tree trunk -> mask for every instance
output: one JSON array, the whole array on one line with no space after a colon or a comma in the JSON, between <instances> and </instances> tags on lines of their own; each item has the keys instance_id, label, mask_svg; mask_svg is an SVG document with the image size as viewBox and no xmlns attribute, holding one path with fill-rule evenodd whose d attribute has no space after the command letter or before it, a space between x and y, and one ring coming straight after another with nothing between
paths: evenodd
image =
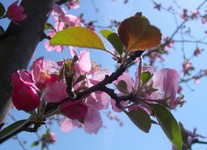
<instances>
[{"instance_id":1,"label":"tree trunk","mask_svg":"<svg viewBox=\"0 0 207 150\"><path fill-rule=\"evenodd\" d=\"M3 36L0 36L0 67L1 71L0 74L0 123L3 123L10 107L11 106L11 102L10 98L12 89L10 79L13 72L19 69L26 69L29 62L38 43L40 42L44 28L45 23L46 23L53 6L54 0L23 0L21 4L25 9L24 13L27 15L27 18L21 22L19 26L13 23L10 24Z\"/></svg>"}]
</instances>

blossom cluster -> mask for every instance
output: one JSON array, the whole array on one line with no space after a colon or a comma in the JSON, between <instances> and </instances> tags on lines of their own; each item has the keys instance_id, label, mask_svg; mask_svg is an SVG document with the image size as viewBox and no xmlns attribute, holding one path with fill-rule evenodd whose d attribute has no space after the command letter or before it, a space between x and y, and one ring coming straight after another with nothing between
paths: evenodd
<instances>
[{"instance_id":1,"label":"blossom cluster","mask_svg":"<svg viewBox=\"0 0 207 150\"><path fill-rule=\"evenodd\" d=\"M65 131L71 130L74 126L81 126L85 128L86 132L91 133L97 133L102 126L102 120L99 111L108 107L109 100L109 96L105 93L101 91L98 91L86 96L79 99L70 98L71 95L82 91L95 85L105 77L110 72L106 69L102 69L98 67L95 63L91 63L90 59L90 55L88 51L81 51L79 56L77 52L73 47L71 50L72 57L77 59L76 61L68 60L59 61L57 66L53 61L46 60L42 57L39 58L33 63L31 71L32 72L19 70L12 74L12 86L13 84L12 100L14 105L17 109L26 111L30 112L35 110L36 108L40 106L41 100L50 103L61 103L58 108L61 113L66 116L62 123L62 130ZM71 83L69 83L69 79L72 79ZM67 121L67 129L65 125ZM68 66L69 62L72 65ZM69 86L71 88L69 91ZM71 125L69 128L69 123ZM68 69L66 72L66 68Z\"/></svg>"},{"instance_id":2,"label":"blossom cluster","mask_svg":"<svg viewBox=\"0 0 207 150\"><path fill-rule=\"evenodd\" d=\"M42 57L38 58L33 64L31 68L31 72L19 70L12 75L12 86L13 84L12 100L14 105L17 109L30 112L35 110L38 107L40 107L40 103L59 104L58 108L58 112L65 116L61 123L61 130L65 132L70 131L76 127L83 127L87 133L97 133L103 125L100 110L107 109L110 102L114 111L119 112L126 108L130 111L139 108L145 110L150 115L152 115L150 104L157 103L161 103L166 105L172 109L181 104L180 100L175 98L178 88L178 75L176 70L172 69L162 69L156 72L155 72L153 68L149 66L142 66L142 69L140 73L140 65L137 69L135 76L136 77L135 82L132 78L126 71L116 80L113 83L120 92L116 95L120 98L115 100L111 94L100 90L84 95L77 97L78 94L98 84L105 79L105 76L110 74L109 70L101 68L91 61L89 52L85 50L81 51L79 56L76 49L71 47L71 51L72 59L65 59L56 63L46 60ZM141 79L143 73L151 74L149 80L145 83ZM126 86L124 89L119 83L123 81ZM124 96L128 97L128 99L120 99Z\"/></svg>"},{"instance_id":3,"label":"blossom cluster","mask_svg":"<svg viewBox=\"0 0 207 150\"><path fill-rule=\"evenodd\" d=\"M176 98L176 94L178 90L178 74L176 70L167 68L159 70L160 71L155 72L153 67L149 66L144 66L143 65L142 70L140 75L140 72L138 67L135 74L136 79L135 80L127 73L126 72L122 75L114 82L116 87L120 91L119 95L126 95L126 94L131 96L131 100L127 99L124 101L120 102L119 107L118 109L117 104L113 99L111 102L113 110L117 112L123 111L119 108L126 108L130 111L137 108L145 110L149 115L153 115L149 104L158 103L166 104L169 108L174 109L177 105L181 105L182 104L182 100ZM151 76L148 82L146 83L140 80L140 76L143 73L147 73ZM121 86L120 82L124 82L125 86L126 87Z\"/></svg>"}]
</instances>

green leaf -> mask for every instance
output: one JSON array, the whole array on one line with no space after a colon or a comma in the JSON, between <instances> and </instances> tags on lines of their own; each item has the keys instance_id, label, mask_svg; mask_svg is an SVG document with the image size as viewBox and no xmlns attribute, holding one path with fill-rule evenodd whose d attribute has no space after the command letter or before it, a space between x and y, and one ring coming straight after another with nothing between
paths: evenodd
<instances>
[{"instance_id":1,"label":"green leaf","mask_svg":"<svg viewBox=\"0 0 207 150\"><path fill-rule=\"evenodd\" d=\"M151 123L152 123L150 116L142 109L138 108L139 109L135 109L129 112L125 112L127 115L136 126L143 131L147 133L148 133L151 127Z\"/></svg>"},{"instance_id":2,"label":"green leaf","mask_svg":"<svg viewBox=\"0 0 207 150\"><path fill-rule=\"evenodd\" d=\"M0 131L0 141L5 138L8 137L8 136L13 134L14 133L27 123L28 123L27 120L21 120L19 121L18 121L12 124Z\"/></svg>"},{"instance_id":3,"label":"green leaf","mask_svg":"<svg viewBox=\"0 0 207 150\"><path fill-rule=\"evenodd\" d=\"M4 5L0 2L0 16L1 18L4 14L6 10L5 9Z\"/></svg>"},{"instance_id":4,"label":"green leaf","mask_svg":"<svg viewBox=\"0 0 207 150\"><path fill-rule=\"evenodd\" d=\"M146 84L151 78L152 76L150 72L148 70L147 72L143 72L141 75L141 78L142 84Z\"/></svg>"},{"instance_id":5,"label":"green leaf","mask_svg":"<svg viewBox=\"0 0 207 150\"><path fill-rule=\"evenodd\" d=\"M118 35L114 32L110 30L101 30L100 32L113 46L117 51L119 54L120 55L122 55L123 49L123 45L121 40Z\"/></svg>"},{"instance_id":6,"label":"green leaf","mask_svg":"<svg viewBox=\"0 0 207 150\"><path fill-rule=\"evenodd\" d=\"M53 29L53 25L49 23L46 23L44 29L44 30Z\"/></svg>"},{"instance_id":7,"label":"green leaf","mask_svg":"<svg viewBox=\"0 0 207 150\"><path fill-rule=\"evenodd\" d=\"M68 60L66 64L68 68L70 68L72 63L71 60Z\"/></svg>"},{"instance_id":8,"label":"green leaf","mask_svg":"<svg viewBox=\"0 0 207 150\"><path fill-rule=\"evenodd\" d=\"M2 3L0 3L0 17L2 17L4 15L5 11L5 9Z\"/></svg>"},{"instance_id":9,"label":"green leaf","mask_svg":"<svg viewBox=\"0 0 207 150\"><path fill-rule=\"evenodd\" d=\"M32 147L38 146L39 145L39 141L34 141L31 146Z\"/></svg>"},{"instance_id":10,"label":"green leaf","mask_svg":"<svg viewBox=\"0 0 207 150\"><path fill-rule=\"evenodd\" d=\"M93 31L89 29L82 27L72 27L68 28L59 32L53 36L50 42L50 44L55 45L61 45L74 46L78 47L91 48L103 50L107 50L106 49L103 43L103 42L99 36Z\"/></svg>"},{"instance_id":11,"label":"green leaf","mask_svg":"<svg viewBox=\"0 0 207 150\"><path fill-rule=\"evenodd\" d=\"M181 132L178 124L176 120L172 114L171 114L169 110L162 105L158 104L152 104L150 105L160 125L166 135L171 142L176 146L178 150L182 150L182 145L183 145Z\"/></svg>"},{"instance_id":12,"label":"green leaf","mask_svg":"<svg viewBox=\"0 0 207 150\"><path fill-rule=\"evenodd\" d=\"M122 80L118 82L117 87L120 91L126 94L129 93L127 89L127 85L125 81L123 80Z\"/></svg>"}]
</instances>

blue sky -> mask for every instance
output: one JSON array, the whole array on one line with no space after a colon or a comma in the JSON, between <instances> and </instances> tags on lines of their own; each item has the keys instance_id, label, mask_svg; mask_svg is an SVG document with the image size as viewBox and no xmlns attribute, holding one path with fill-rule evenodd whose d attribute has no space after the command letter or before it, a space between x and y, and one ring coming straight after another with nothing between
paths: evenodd
<instances>
[{"instance_id":1,"label":"blue sky","mask_svg":"<svg viewBox=\"0 0 207 150\"><path fill-rule=\"evenodd\" d=\"M117 122L111 121L104 117L104 122L108 127L107 129L103 128L97 135L91 135L87 134L81 129L76 129L68 133L62 133L57 125L51 127L51 130L56 132L57 143L50 146L50 150L54 150L58 149L63 150L73 149L78 150L82 149L99 150L130 150L132 149L149 150L153 149L158 150L171 150L171 145L167 138L162 131L159 126L153 125L149 133L147 134L139 130L124 114L120 113L118 115L124 123L124 127L120 127ZM123 0L116 0L112 3L111 0L100 0L98 1L94 0L94 2L99 11L96 12L90 0L80 0L81 8L77 10L71 10L67 12L76 15L83 13L86 20L98 20L98 25L107 26L112 18L113 19L122 20L133 15L137 12L142 12L150 21L154 25L160 28L163 35L169 35L175 30L176 26L172 16L166 12L159 12L153 9L153 6L150 0L143 1L135 0L130 0L128 4L123 4ZM206 116L207 112L207 104L206 79L203 79L200 84L189 83L189 86L194 89L194 92L184 85L185 100L187 101L182 108L177 108L173 113L178 121L181 121L187 129L191 130L195 127L199 128L197 133L201 133L205 136L207 136L207 120ZM180 64L182 60L180 45L175 45L174 49L170 50L170 55L166 57L166 61L164 67L171 68L175 68L179 71L181 68ZM113 71L115 65L110 55L101 51L91 50L90 49L92 60L96 60L96 62L104 67L109 67ZM36 57L44 55L48 59L58 60L66 57L70 57L69 50L67 47L63 53L53 52L49 53L45 50L41 42L34 55ZM16 140L9 140L0 146L0 149L21 149ZM183 1L179 2L179 5L188 8L193 9L202 1L196 0L198 1L189 0L189 2ZM36 136L28 133L23 133L18 136L23 140L27 140L29 144L36 139ZM199 59L195 60L197 67L206 67L206 52ZM191 22L192 26L193 26L192 31L196 36L200 36L200 31L207 26L199 26L195 23ZM23 112L17 111L12 111L12 113L19 118L24 118ZM207 146L198 145L193 147L193 150L204 150ZM196 46L192 44L185 45L185 49L192 51ZM173 1L164 1L163 5L168 6ZM42 126L40 132L40 133L47 127ZM107 47L110 49L110 45L105 41ZM101 113L105 116L106 111ZM27 144L26 148L31 149ZM181 13L180 9L177 13ZM32 148L35 150L40 148ZM161 3L164 0L160 0ZM48 20L52 22L52 19ZM3 25L6 25L5 21ZM180 38L178 35L176 38Z\"/></svg>"}]
</instances>

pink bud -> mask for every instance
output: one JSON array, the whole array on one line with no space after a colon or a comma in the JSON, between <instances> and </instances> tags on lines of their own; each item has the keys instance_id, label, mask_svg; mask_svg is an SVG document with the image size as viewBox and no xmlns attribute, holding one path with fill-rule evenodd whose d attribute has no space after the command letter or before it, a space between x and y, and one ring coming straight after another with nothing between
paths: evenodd
<instances>
[{"instance_id":1,"label":"pink bud","mask_svg":"<svg viewBox=\"0 0 207 150\"><path fill-rule=\"evenodd\" d=\"M23 15L24 10L25 9L21 6L16 5L18 4L18 0L17 1L13 3L9 6L7 11L7 15L10 20L16 24L20 25L19 24L19 22L20 22L26 18L27 17L24 13Z\"/></svg>"},{"instance_id":2,"label":"pink bud","mask_svg":"<svg viewBox=\"0 0 207 150\"><path fill-rule=\"evenodd\" d=\"M33 87L28 84L21 84L23 85L16 86L13 88L12 95L12 101L15 107L19 110L23 110L28 112L32 111L37 108L40 104L40 100L38 95L36 91Z\"/></svg>"},{"instance_id":3,"label":"pink bud","mask_svg":"<svg viewBox=\"0 0 207 150\"><path fill-rule=\"evenodd\" d=\"M18 110L31 111L32 111L40 105L40 100L38 95L36 91L36 90L40 90L34 85L31 73L27 71L23 71L19 70L18 71L13 73L11 77L11 81L13 86L12 97L12 101L14 105Z\"/></svg>"},{"instance_id":4,"label":"pink bud","mask_svg":"<svg viewBox=\"0 0 207 150\"><path fill-rule=\"evenodd\" d=\"M56 142L55 133L53 132L51 132L49 133L50 137L50 141L51 143L55 143Z\"/></svg>"},{"instance_id":5,"label":"pink bud","mask_svg":"<svg viewBox=\"0 0 207 150\"><path fill-rule=\"evenodd\" d=\"M69 101L65 103L63 103L60 107L60 111L66 116L71 119L83 119L87 113L88 109L87 105L80 101Z\"/></svg>"}]
</instances>

